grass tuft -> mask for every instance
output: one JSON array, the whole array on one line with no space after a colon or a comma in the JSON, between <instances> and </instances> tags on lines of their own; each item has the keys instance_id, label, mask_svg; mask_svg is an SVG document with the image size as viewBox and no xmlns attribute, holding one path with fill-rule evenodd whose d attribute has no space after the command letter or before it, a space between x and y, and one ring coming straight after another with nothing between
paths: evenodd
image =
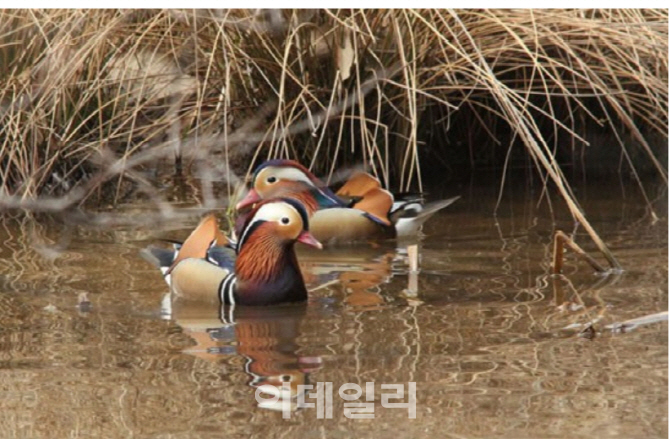
<instances>
[{"instance_id":1,"label":"grass tuft","mask_svg":"<svg viewBox=\"0 0 670 439\"><path fill-rule=\"evenodd\" d=\"M401 190L421 189L422 157L427 151L441 157L456 147L472 158L494 149L508 156L519 141L542 178L552 182L598 244L597 234L591 229L567 183L557 157L566 151L588 147L583 127L593 125L609 130L616 137L624 168L640 181L640 159L667 183L667 166L659 159L668 153L648 141L652 137L668 138L668 9L504 10L0 10L0 207L63 209L100 197L116 202L137 191L150 195L162 209L166 206L148 170L160 162L173 163L177 171L202 177L203 204L213 206L213 181L239 182L232 169L248 169L267 157L294 157L329 177L345 164L358 163L370 168L387 186Z\"/></svg>"}]
</instances>

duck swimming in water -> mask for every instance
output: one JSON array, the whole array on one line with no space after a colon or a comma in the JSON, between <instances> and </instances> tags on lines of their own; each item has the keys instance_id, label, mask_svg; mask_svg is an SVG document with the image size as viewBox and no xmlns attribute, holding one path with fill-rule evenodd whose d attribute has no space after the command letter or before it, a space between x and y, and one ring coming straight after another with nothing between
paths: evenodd
<instances>
[{"instance_id":1,"label":"duck swimming in water","mask_svg":"<svg viewBox=\"0 0 670 439\"><path fill-rule=\"evenodd\" d=\"M310 234L308 215L303 205L292 199L270 199L257 204L246 217L238 232L238 241L231 247L219 230L216 218L212 215L205 217L182 245L178 245L171 250L151 246L142 252L144 258L161 268L175 300L219 302L234 305L269 305L307 300L307 291L298 264L294 248L295 242L301 242L320 249L322 244Z\"/></svg>"},{"instance_id":2,"label":"duck swimming in water","mask_svg":"<svg viewBox=\"0 0 670 439\"><path fill-rule=\"evenodd\" d=\"M254 172L250 192L235 206L239 211L262 200L277 197L284 197L301 201L310 216L310 231L320 241L326 243L344 242L372 238L381 238L410 236L419 232L424 222L435 213L456 201L458 196L424 205L420 196L395 201L392 194L381 187L379 180L364 171L356 173L335 193L306 168L297 162L290 160L270 160L258 166Z\"/></svg>"}]
</instances>

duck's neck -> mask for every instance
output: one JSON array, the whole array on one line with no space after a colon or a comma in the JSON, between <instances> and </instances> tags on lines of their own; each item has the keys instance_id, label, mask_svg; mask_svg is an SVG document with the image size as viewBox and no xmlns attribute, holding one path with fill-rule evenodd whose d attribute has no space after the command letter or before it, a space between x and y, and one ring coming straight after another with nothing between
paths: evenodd
<instances>
[{"instance_id":1,"label":"duck's neck","mask_svg":"<svg viewBox=\"0 0 670 439\"><path fill-rule=\"evenodd\" d=\"M310 217L320 208L320 204L317 197L318 191L314 190L301 189L294 192L290 194L290 197L297 200L304 206L307 213Z\"/></svg>"},{"instance_id":2,"label":"duck's neck","mask_svg":"<svg viewBox=\"0 0 670 439\"><path fill-rule=\"evenodd\" d=\"M322 209L327 208L340 207L344 207L345 203L336 196L330 189L326 187L315 189L312 190L312 195L318 204L318 208Z\"/></svg>"},{"instance_id":3,"label":"duck's neck","mask_svg":"<svg viewBox=\"0 0 670 439\"><path fill-rule=\"evenodd\" d=\"M302 182L294 184L288 185L276 196L284 196L292 198L302 203L310 217L318 210L327 208L338 207L343 207L344 203L327 187L322 187L310 186Z\"/></svg>"},{"instance_id":4,"label":"duck's neck","mask_svg":"<svg viewBox=\"0 0 670 439\"><path fill-rule=\"evenodd\" d=\"M303 301L307 299L307 293L292 243L287 245L278 243L270 237L265 238L261 236L244 244L238 255L235 268L236 278L235 292L238 304L249 305L267 305L285 302Z\"/></svg>"}]
</instances>

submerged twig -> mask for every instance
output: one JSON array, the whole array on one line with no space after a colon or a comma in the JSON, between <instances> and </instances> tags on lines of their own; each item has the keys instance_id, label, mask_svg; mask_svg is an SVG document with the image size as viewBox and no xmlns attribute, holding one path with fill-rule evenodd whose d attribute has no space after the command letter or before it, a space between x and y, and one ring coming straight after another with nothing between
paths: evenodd
<instances>
[{"instance_id":1,"label":"submerged twig","mask_svg":"<svg viewBox=\"0 0 670 439\"><path fill-rule=\"evenodd\" d=\"M584 260L596 271L600 273L604 273L608 271L605 268L586 252L568 236L563 231L557 230L554 236L553 264L552 266L554 275L562 273L564 254L564 246L566 246L572 250L579 257ZM615 267L613 264L612 268L619 268L617 263Z\"/></svg>"},{"instance_id":2,"label":"submerged twig","mask_svg":"<svg viewBox=\"0 0 670 439\"><path fill-rule=\"evenodd\" d=\"M621 322L617 322L609 324L604 327L613 331L611 332L621 332L619 333L629 332L635 329L639 326L655 323L668 320L668 311L664 311L658 313L650 314L645 316L632 319Z\"/></svg>"},{"instance_id":3,"label":"submerged twig","mask_svg":"<svg viewBox=\"0 0 670 439\"><path fill-rule=\"evenodd\" d=\"M419 288L418 287L419 262L418 245L414 244L407 247L407 252L409 269L408 278L408 287L406 291L406 296L417 297Z\"/></svg>"}]
</instances>

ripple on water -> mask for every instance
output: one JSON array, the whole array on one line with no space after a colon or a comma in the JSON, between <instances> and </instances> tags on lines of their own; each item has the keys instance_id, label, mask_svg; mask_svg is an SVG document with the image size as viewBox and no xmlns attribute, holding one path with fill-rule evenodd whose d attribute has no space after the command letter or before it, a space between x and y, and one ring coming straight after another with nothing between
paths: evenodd
<instances>
[{"instance_id":1,"label":"ripple on water","mask_svg":"<svg viewBox=\"0 0 670 439\"><path fill-rule=\"evenodd\" d=\"M489 212L495 196L465 198L427 226L420 250L421 260L417 294L408 292L406 250L393 245L299 253L313 298L298 314L280 310L236 316L238 324L223 328L215 310L207 310L199 326L174 316L172 321L160 320L160 301L167 288L160 275L136 255L149 235L121 230L74 230L70 244L49 260L33 243L57 243L63 227L47 221L35 227L25 218L3 218L0 238L0 300L0 370L0 429L6 437L166 437L183 438L268 436L327 437L505 437L516 438L667 437L667 321L645 324L625 333L612 332L607 325L667 310L667 223L649 224L639 200L590 199L587 209L595 213L593 223L626 269L624 275L602 281L571 256L567 259L565 277L555 281L548 273L551 261L551 234L556 226L571 231L572 223L568 216L547 217L533 198L503 204L518 215L501 211L494 220ZM299 384L334 383L333 419L317 419L317 408L300 409L284 420L280 412L259 408L253 396L257 385L290 379L292 386L285 397L292 398ZM416 382L417 420L407 420L406 409L382 408L381 384ZM374 404L374 420L347 419L337 389L344 383L357 383ZM81 292L88 295L90 311L76 308ZM592 338L576 336L589 321L593 323ZM591 251L587 237L580 232L576 238ZM365 382L375 382L374 396L366 392ZM186 236L187 224L182 231L169 231L169 236Z\"/></svg>"}]
</instances>

